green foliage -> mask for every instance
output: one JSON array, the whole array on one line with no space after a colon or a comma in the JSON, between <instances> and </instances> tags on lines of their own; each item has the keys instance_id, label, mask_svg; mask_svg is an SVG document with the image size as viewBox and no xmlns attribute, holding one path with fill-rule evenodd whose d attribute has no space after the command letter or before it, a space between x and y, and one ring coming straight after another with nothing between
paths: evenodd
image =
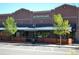
<instances>
[{"instance_id":1,"label":"green foliage","mask_svg":"<svg viewBox=\"0 0 79 59\"><path fill-rule=\"evenodd\" d=\"M6 32L7 32L11 35L15 34L17 31L17 27L13 17L8 17L5 21L4 23L3 21L3 24L5 28Z\"/></svg>"},{"instance_id":2,"label":"green foliage","mask_svg":"<svg viewBox=\"0 0 79 59\"><path fill-rule=\"evenodd\" d=\"M63 20L62 16L60 15L62 14L56 14L58 15L54 15L54 26L56 29L55 31L54 29L54 34L61 35L70 34L70 33L69 29L70 25L68 20Z\"/></svg>"},{"instance_id":3,"label":"green foliage","mask_svg":"<svg viewBox=\"0 0 79 59\"><path fill-rule=\"evenodd\" d=\"M48 32L40 32L42 33L38 33L37 36L39 37L40 36L42 38L46 38L48 36Z\"/></svg>"}]
</instances>

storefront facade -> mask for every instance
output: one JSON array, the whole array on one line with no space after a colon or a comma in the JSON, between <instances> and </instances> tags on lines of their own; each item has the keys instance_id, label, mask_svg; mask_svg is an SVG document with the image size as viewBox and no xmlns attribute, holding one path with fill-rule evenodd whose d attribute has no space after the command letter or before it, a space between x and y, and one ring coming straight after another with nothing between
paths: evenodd
<instances>
[{"instance_id":1,"label":"storefront facade","mask_svg":"<svg viewBox=\"0 0 79 59\"><path fill-rule=\"evenodd\" d=\"M56 29L53 27L53 22L54 24L53 19L53 15L56 14L60 13L63 17L64 19L68 19L70 24L71 24L71 29L72 27L71 32L75 34L73 34L73 40L74 38L75 42L78 42L79 39L78 36L79 38L78 33L79 35L78 29L79 31L78 24L79 26L78 21L79 23L78 18L79 18L78 16L79 12L79 8L75 6L65 4L63 5L58 7L54 9L46 11L38 11L34 12L26 9L22 9L18 10L17 11L10 14L0 14L0 39L1 37L0 41L11 41L10 40L12 39L10 38L9 37L6 37L5 33L3 33L4 28L2 24L2 21L3 23L8 16L12 16L15 20L17 24L18 30L19 31L15 34L15 38L12 38L13 41L14 39L15 41L13 42L28 42L33 41L33 39L37 42L53 43L55 43L59 41L60 40L57 40L59 37L51 32ZM67 41L65 40L64 39L67 39L67 37L62 36L63 38L64 41ZM7 40L5 39L7 38L8 39Z\"/></svg>"}]
</instances>

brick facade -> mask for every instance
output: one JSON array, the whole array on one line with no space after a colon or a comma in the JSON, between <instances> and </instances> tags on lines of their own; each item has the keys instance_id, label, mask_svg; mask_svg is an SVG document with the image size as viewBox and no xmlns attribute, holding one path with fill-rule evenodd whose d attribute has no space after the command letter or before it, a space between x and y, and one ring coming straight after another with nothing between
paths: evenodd
<instances>
[{"instance_id":1,"label":"brick facade","mask_svg":"<svg viewBox=\"0 0 79 59\"><path fill-rule=\"evenodd\" d=\"M38 11L36 12L25 9L21 8L23 9L18 10L13 13L9 14L0 14L0 27L3 27L2 22L6 20L5 19L9 16L12 16L15 20L18 26L23 27L33 27L34 24L36 27L39 26L44 26L42 27L47 26L52 26L53 24L53 16L54 14L58 14L58 13L62 14L62 15L64 19L68 19L70 23L73 28L72 30L75 32L75 37L78 42L79 40L79 35L78 37L79 33L79 8L75 6L65 4L63 5L58 7L54 9L46 11Z\"/></svg>"}]
</instances>

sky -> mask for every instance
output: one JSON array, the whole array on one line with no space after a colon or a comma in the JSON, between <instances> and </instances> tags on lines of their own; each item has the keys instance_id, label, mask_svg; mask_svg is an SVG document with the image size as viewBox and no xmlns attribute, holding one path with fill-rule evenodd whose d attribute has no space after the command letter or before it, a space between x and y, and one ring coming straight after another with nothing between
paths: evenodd
<instances>
[{"instance_id":1,"label":"sky","mask_svg":"<svg viewBox=\"0 0 79 59\"><path fill-rule=\"evenodd\" d=\"M10 13L14 12L19 9L23 8L33 11L37 11L50 10L55 8L63 4L64 3L0 3L0 14ZM69 5L74 5L78 7L79 7L79 4L77 2L76 4L72 3Z\"/></svg>"}]
</instances>

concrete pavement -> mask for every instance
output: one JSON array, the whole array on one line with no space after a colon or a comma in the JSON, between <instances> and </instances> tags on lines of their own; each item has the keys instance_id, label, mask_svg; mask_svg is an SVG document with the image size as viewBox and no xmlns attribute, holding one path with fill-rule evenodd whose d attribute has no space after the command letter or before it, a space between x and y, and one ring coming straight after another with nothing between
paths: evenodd
<instances>
[{"instance_id":1,"label":"concrete pavement","mask_svg":"<svg viewBox=\"0 0 79 59\"><path fill-rule=\"evenodd\" d=\"M54 46L56 45L52 45L48 44L50 45L43 44L45 45L41 44L37 44L39 45L33 44L35 45L31 44L17 43L0 43L0 55L68 55L77 54L75 55L79 54L78 52L79 52L78 48L77 50L73 48L69 48L68 46L68 48L64 47L58 47L58 45ZM64 46L64 45L63 44L63 46Z\"/></svg>"}]
</instances>

